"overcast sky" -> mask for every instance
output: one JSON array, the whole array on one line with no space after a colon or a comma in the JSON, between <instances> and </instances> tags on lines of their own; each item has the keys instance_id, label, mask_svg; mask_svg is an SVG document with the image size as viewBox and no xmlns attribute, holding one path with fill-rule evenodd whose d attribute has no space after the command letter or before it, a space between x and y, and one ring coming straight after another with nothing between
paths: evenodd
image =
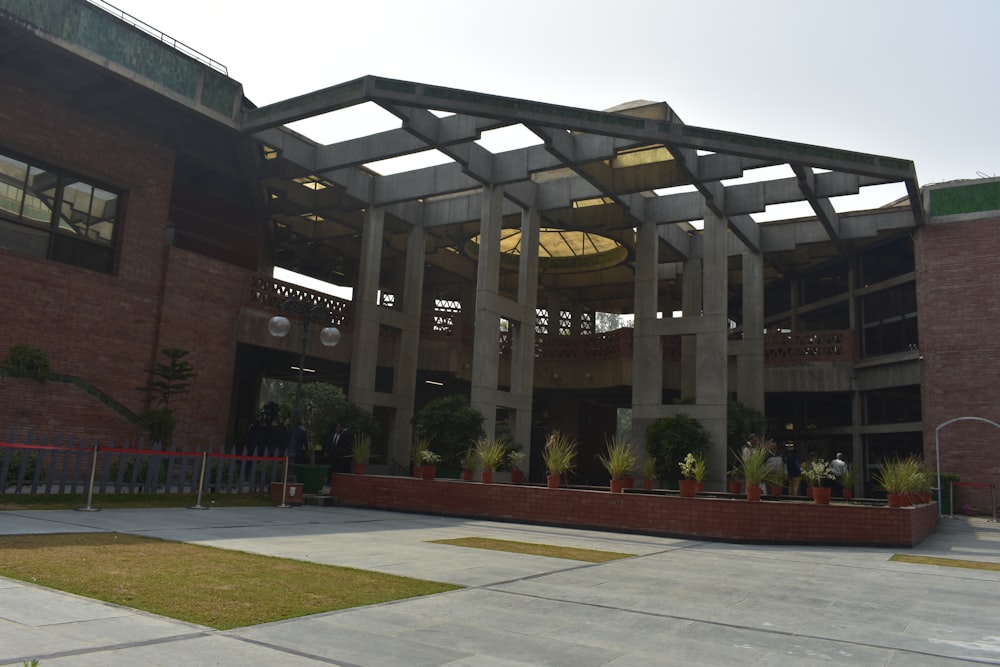
<instances>
[{"instance_id":1,"label":"overcast sky","mask_svg":"<svg viewBox=\"0 0 1000 667\"><path fill-rule=\"evenodd\" d=\"M1000 175L1000 0L839 0L835 2L712 0L507 0L487 3L475 0L369 0L365 1L295 0L244 2L213 0L114 0L113 5L226 66L254 104L263 105L370 74L591 109L605 109L629 100L666 101L689 124L914 160L921 185L948 180ZM318 128L304 133L320 141L332 140Z\"/></svg>"}]
</instances>

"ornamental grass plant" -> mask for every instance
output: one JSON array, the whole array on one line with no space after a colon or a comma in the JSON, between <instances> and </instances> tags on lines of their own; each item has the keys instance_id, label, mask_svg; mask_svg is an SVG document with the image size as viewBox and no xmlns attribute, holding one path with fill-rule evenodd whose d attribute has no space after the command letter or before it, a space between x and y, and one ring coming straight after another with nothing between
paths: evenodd
<instances>
[{"instance_id":1,"label":"ornamental grass plant","mask_svg":"<svg viewBox=\"0 0 1000 667\"><path fill-rule=\"evenodd\" d=\"M476 442L475 448L476 456L483 470L487 470L492 471L497 469L505 462L509 448L508 443L502 439L483 437Z\"/></svg>"},{"instance_id":2,"label":"ornamental grass plant","mask_svg":"<svg viewBox=\"0 0 1000 667\"><path fill-rule=\"evenodd\" d=\"M572 469L577 452L578 444L576 440L557 431L556 431L549 435L545 446L542 451L542 457L548 473L554 475L560 475Z\"/></svg>"},{"instance_id":3,"label":"ornamental grass plant","mask_svg":"<svg viewBox=\"0 0 1000 667\"><path fill-rule=\"evenodd\" d=\"M926 483L926 476L921 459L914 456L904 458L892 457L884 460L878 464L878 468L873 478L878 487L888 494L901 495L922 490L922 486Z\"/></svg>"},{"instance_id":4,"label":"ornamental grass plant","mask_svg":"<svg viewBox=\"0 0 1000 667\"><path fill-rule=\"evenodd\" d=\"M606 439L605 446L605 454L597 456L600 462L613 479L620 479L631 474L637 461L633 445L626 439L615 435Z\"/></svg>"},{"instance_id":5,"label":"ornamental grass plant","mask_svg":"<svg viewBox=\"0 0 1000 667\"><path fill-rule=\"evenodd\" d=\"M367 434L358 434L355 438L352 447L352 463L359 465L364 465L369 462L371 455L371 436Z\"/></svg>"},{"instance_id":6,"label":"ornamental grass plant","mask_svg":"<svg viewBox=\"0 0 1000 667\"><path fill-rule=\"evenodd\" d=\"M741 471L747 486L758 486L763 483L772 484L774 469L769 464L768 459L770 455L768 449L763 446L747 446L737 457L739 470Z\"/></svg>"}]
</instances>

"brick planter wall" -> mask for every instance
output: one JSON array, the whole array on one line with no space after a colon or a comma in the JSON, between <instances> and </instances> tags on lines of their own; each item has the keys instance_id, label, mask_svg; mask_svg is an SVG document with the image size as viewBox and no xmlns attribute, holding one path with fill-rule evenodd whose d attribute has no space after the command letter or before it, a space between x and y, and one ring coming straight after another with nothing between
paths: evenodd
<instances>
[{"instance_id":1,"label":"brick planter wall","mask_svg":"<svg viewBox=\"0 0 1000 667\"><path fill-rule=\"evenodd\" d=\"M880 506L835 504L823 506L805 502L751 502L741 499L717 498L683 498L668 495L635 493L613 494L606 491L563 489L503 484L485 485L454 480L427 481L409 477L332 474L331 486L338 505L575 527L736 542L912 547L935 530L939 517L936 503L897 509Z\"/></svg>"}]
</instances>

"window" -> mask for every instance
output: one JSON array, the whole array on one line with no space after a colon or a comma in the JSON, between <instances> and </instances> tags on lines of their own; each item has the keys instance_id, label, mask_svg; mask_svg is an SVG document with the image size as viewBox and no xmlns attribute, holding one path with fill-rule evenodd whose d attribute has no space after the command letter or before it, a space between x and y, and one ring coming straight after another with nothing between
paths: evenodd
<instances>
[{"instance_id":1,"label":"window","mask_svg":"<svg viewBox=\"0 0 1000 667\"><path fill-rule=\"evenodd\" d=\"M863 356L868 357L918 349L917 324L917 310L915 284L911 282L896 287L875 292L861 299Z\"/></svg>"},{"instance_id":2,"label":"window","mask_svg":"<svg viewBox=\"0 0 1000 667\"><path fill-rule=\"evenodd\" d=\"M105 273L112 273L121 196L117 193L80 179L70 174L20 160L0 152L0 247L42 258L46 258Z\"/></svg>"}]
</instances>

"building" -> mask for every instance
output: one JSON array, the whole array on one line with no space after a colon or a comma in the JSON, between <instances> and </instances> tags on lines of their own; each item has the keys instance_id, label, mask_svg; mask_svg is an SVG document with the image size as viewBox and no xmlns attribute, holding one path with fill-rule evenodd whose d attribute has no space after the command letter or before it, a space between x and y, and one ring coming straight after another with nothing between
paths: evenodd
<instances>
[{"instance_id":1,"label":"building","mask_svg":"<svg viewBox=\"0 0 1000 667\"><path fill-rule=\"evenodd\" d=\"M0 263L8 321L0 333L0 352L25 341L47 350L58 373L82 379L95 393L65 382L40 387L7 378L0 394L0 427L27 426L86 437L130 439L139 434L127 413L143 409L139 387L164 346L188 349L199 377L181 407L179 437L201 448L239 442L257 401L261 377L290 378L298 356L298 338L272 339L265 324L285 298L319 298L345 336L338 346L326 349L310 334L308 360L316 375L345 387L352 401L373 411L384 427L377 448L390 470L406 466L414 409L440 393L466 393L492 429L501 422L536 455L544 433L554 427L578 435L587 453L598 452L620 409L630 409L637 437L652 420L683 411L701 420L714 440L711 481L720 485L725 471L726 408L733 399L765 411L770 430L821 456L839 451L870 466L888 454L917 452L936 459L935 440L942 435L942 467L967 479L991 481L1000 473L998 436L987 422L960 422L939 433L938 425L964 415L1000 422L991 390L997 376L991 340L998 263L991 252L1000 214L1000 181L988 180L920 188L913 163L906 160L686 125L666 103L633 103L607 111L593 111L370 76L258 109L221 65L133 19L81 0L0 0ZM284 127L290 122L364 103L374 103L401 119L396 130L325 146ZM354 289L352 301L315 295L272 278L278 266ZM538 143L494 154L476 142L485 134L513 125L528 129ZM446 164L396 173L383 170L384 160L433 149L447 157ZM903 194L881 208L841 211L842 198L888 186ZM809 209L804 217L761 221L769 206L797 202ZM632 315L635 327L607 332L596 326L603 312ZM583 480L601 474L584 463Z\"/></svg>"}]
</instances>

